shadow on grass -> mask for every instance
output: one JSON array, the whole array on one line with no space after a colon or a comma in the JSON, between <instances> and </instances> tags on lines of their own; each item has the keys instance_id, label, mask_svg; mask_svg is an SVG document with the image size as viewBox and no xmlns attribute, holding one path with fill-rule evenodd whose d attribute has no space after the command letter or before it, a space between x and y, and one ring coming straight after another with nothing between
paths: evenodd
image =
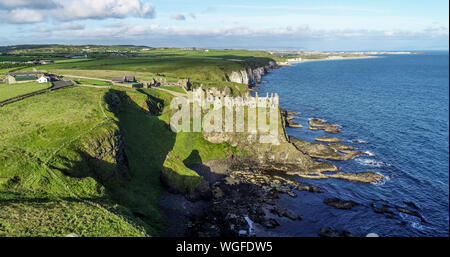
<instances>
[{"instance_id":1,"label":"shadow on grass","mask_svg":"<svg viewBox=\"0 0 450 257\"><path fill-rule=\"evenodd\" d=\"M160 180L161 170L167 155L172 151L176 138L176 134L167 128L167 124L156 116L151 115L134 101L125 91L111 89L104 95L104 100L108 104L108 108L116 117L119 131L115 133L113 138L101 139L93 139L94 143L90 147L90 152L76 151L82 161L73 162L63 167L70 167L66 169L57 168L66 175L74 177L91 177L104 187L113 201L128 208L135 217L140 219L158 231L162 229L162 218L157 206L158 197L164 190ZM161 104L161 110L165 101L154 97L149 100ZM146 231L153 236L155 231ZM102 190L99 185L98 194ZM89 199L97 201L101 199Z\"/></svg>"},{"instance_id":2,"label":"shadow on grass","mask_svg":"<svg viewBox=\"0 0 450 257\"><path fill-rule=\"evenodd\" d=\"M187 166L194 163L202 163L202 159L200 155L198 150L193 150L190 154L183 162L185 165L186 166Z\"/></svg>"}]
</instances>

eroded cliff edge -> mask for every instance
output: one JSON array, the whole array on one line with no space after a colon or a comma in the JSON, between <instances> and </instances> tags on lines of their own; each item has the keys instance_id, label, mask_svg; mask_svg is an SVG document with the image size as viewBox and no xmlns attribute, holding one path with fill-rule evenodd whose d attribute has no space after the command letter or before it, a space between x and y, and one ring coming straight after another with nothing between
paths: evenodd
<instances>
[{"instance_id":1,"label":"eroded cliff edge","mask_svg":"<svg viewBox=\"0 0 450 257\"><path fill-rule=\"evenodd\" d=\"M227 79L229 82L233 82L237 83L246 84L250 86L261 82L261 78L270 71L279 67L279 65L274 61L268 61L270 62L266 65L262 66L253 66L251 65L248 67L238 71L233 71L229 74L227 75Z\"/></svg>"}]
</instances>

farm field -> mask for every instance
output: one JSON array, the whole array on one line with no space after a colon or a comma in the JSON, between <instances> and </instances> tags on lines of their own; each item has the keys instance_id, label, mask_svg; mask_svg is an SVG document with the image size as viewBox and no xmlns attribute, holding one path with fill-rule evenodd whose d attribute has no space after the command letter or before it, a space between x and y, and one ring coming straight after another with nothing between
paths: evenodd
<instances>
[{"instance_id":1,"label":"farm field","mask_svg":"<svg viewBox=\"0 0 450 257\"><path fill-rule=\"evenodd\" d=\"M51 87L51 83L43 83L32 82L28 83L8 84L6 84L0 83L0 102L3 101L19 96L34 92L41 90L46 89Z\"/></svg>"}]
</instances>

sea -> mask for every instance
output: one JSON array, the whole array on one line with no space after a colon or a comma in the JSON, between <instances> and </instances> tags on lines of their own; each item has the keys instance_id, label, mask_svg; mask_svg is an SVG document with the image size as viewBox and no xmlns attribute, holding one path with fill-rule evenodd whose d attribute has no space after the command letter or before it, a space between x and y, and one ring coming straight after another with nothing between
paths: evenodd
<instances>
[{"instance_id":1,"label":"sea","mask_svg":"<svg viewBox=\"0 0 450 257\"><path fill-rule=\"evenodd\" d=\"M265 236L317 236L318 230L327 227L349 232L355 236L364 236L371 232L383 237L425 237L449 236L449 52L431 51L418 54L394 55L379 55L374 58L303 62L279 68L267 74L255 88L259 95L275 92L280 95L280 107L298 113L293 121L303 124L304 128L286 128L290 136L313 142L314 138L327 135L339 137L344 143L367 153L346 161L330 161L344 172L374 171L386 177L378 184L368 184L335 179L315 180L293 177L297 181L317 186L323 189L324 193L297 192L298 196L294 198L286 195L281 196L279 204L302 216L302 221L281 220L280 226L262 235ZM342 127L342 132L336 135L307 129L310 118L319 118ZM326 198L336 198L356 201L359 205L349 210L336 209L323 203ZM385 205L395 209L395 206L415 211L424 219L396 211L392 214L374 212L373 203L378 207Z\"/></svg>"}]
</instances>

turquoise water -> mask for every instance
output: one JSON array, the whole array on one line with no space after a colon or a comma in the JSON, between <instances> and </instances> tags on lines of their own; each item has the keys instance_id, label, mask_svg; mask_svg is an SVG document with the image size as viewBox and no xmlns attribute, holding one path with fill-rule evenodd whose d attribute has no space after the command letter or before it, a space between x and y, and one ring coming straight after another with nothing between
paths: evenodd
<instances>
[{"instance_id":1,"label":"turquoise water","mask_svg":"<svg viewBox=\"0 0 450 257\"><path fill-rule=\"evenodd\" d=\"M281 107L300 113L294 120L306 127L302 129L287 129L288 134L306 140L313 141L315 137L325 135L324 131L309 131L307 124L309 118L321 118L327 122L342 125L342 133L337 135L346 144L354 146L363 151L368 151L369 155L360 156L352 160L334 163L343 171L356 172L371 170L382 174L388 178L380 184L365 184L333 179L321 180L313 180L297 179L324 188L326 192L322 194L315 194L300 192L298 198L282 197L281 203L305 217L303 221L299 222L284 221L273 233L294 236L315 236L318 229L327 226L343 229L359 236L372 232L385 236L449 236L449 52L427 52L419 55L387 55L371 59L307 62L281 68L266 75L256 89L259 93L278 92ZM402 214L392 219L372 211L370 202L384 200L391 204L405 206L405 202L411 202L416 205L425 222L416 217ZM332 197L350 200L363 204L350 210L337 210L322 203L323 199ZM357 139L361 143L353 143Z\"/></svg>"}]
</instances>

